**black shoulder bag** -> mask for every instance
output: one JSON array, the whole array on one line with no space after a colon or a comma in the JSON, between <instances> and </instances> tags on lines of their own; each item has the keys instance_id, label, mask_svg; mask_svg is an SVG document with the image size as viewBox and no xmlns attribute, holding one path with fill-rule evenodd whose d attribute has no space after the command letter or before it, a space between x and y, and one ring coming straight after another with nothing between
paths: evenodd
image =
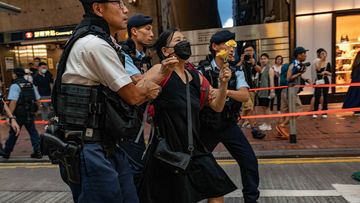
<instances>
[{"instance_id":1,"label":"black shoulder bag","mask_svg":"<svg viewBox=\"0 0 360 203\"><path fill-rule=\"evenodd\" d=\"M158 135L158 144L155 150L154 157L162 162L172 171L177 174L185 174L188 170L194 149L193 140L192 124L191 107L189 80L187 73L185 71L186 81L186 87L187 109L187 118L188 126L187 124L188 134L188 153L182 152L176 152L172 150L166 141L166 139Z\"/></svg>"}]
</instances>

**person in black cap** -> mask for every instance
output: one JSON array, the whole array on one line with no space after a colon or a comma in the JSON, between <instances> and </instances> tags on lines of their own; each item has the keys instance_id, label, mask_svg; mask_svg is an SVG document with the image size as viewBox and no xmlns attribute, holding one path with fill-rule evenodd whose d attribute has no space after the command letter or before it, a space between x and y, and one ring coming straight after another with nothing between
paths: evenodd
<instances>
[{"instance_id":1,"label":"person in black cap","mask_svg":"<svg viewBox=\"0 0 360 203\"><path fill-rule=\"evenodd\" d=\"M218 113L207 107L204 108L200 113L200 117L201 127L200 132L201 138L208 150L213 151L220 141L227 149L240 166L243 187L243 195L246 203L255 203L259 197L259 189L258 191L259 182L258 163L254 152L246 137L237 124L239 117L242 102L246 102L249 98L248 85L245 79L244 73L241 69L234 67L230 67L232 74L231 78L228 83L227 98L223 111ZM200 66L199 69L215 89L218 87L218 83L217 78L219 74L219 67L222 67L225 62L234 60L234 49L236 48L237 44L235 40L235 34L227 30L216 32L211 38L209 47L213 60L209 62L210 66L208 67ZM223 55L224 52L228 54Z\"/></svg>"},{"instance_id":2,"label":"person in black cap","mask_svg":"<svg viewBox=\"0 0 360 203\"><path fill-rule=\"evenodd\" d=\"M146 48L152 43L154 36L152 25L153 20L150 16L146 16L142 14L136 14L129 18L127 27L128 35L129 39L124 42L123 50L130 55L132 60L131 62L135 65L136 69L131 69L131 66L125 67L130 75L135 82L142 78L141 74L142 74L151 68L151 58L146 55ZM130 49L133 42L135 45L135 50ZM135 52L135 55L130 52Z\"/></svg>"},{"instance_id":3,"label":"person in black cap","mask_svg":"<svg viewBox=\"0 0 360 203\"><path fill-rule=\"evenodd\" d=\"M33 149L33 153L31 154L31 158L36 158L41 159L42 155L40 152L40 142L39 135L37 131L34 123L35 117L35 113L38 109L40 96L35 87L29 82L24 78L25 72L23 68L14 68L12 75L13 79L13 83L10 87L8 98L10 102L9 107L11 112L15 116L10 119L11 120L15 119L19 125L20 129L24 125L30 136ZM18 136L19 130L10 127L9 136L5 144L4 153L3 158L9 159L11 153L16 143Z\"/></svg>"},{"instance_id":4,"label":"person in black cap","mask_svg":"<svg viewBox=\"0 0 360 203\"><path fill-rule=\"evenodd\" d=\"M152 18L148 16L141 14L136 14L129 18L127 27L129 39L121 44L122 49L125 53L125 68L127 72L130 76L134 83L135 83L143 78L143 74L151 67L150 58L146 56L145 52L148 45L152 43L154 36L152 29ZM142 157L145 150L145 143L144 134L142 133L138 142L132 139L127 140L119 143L120 147L123 148L129 160L131 168L134 174L134 179L135 185L138 185L141 176L143 172L144 166L144 161ZM145 104L141 106L142 111L145 111L147 105ZM143 117L141 112L139 116L142 120ZM136 132L135 138L138 132Z\"/></svg>"},{"instance_id":5,"label":"person in black cap","mask_svg":"<svg viewBox=\"0 0 360 203\"><path fill-rule=\"evenodd\" d=\"M132 138L141 124L138 114L137 106L156 97L160 91L159 83L172 69L165 63L157 75L145 81L140 81L135 85L124 68L125 57L115 39L116 32L127 28L128 10L122 0L113 1L101 0L81 0L85 13L83 20L79 23L64 50L58 65L57 74L52 94L52 103L55 115L58 121L48 128L48 132L42 136L43 151L47 153L52 160L59 163L61 175L65 183L69 185L73 195L74 202L128 202L135 203L139 202L136 189L133 180L133 176L128 159L123 149L119 147L119 142ZM51 149L47 149L53 142L59 143ZM68 153L67 157L59 155Z\"/></svg>"},{"instance_id":6,"label":"person in black cap","mask_svg":"<svg viewBox=\"0 0 360 203\"><path fill-rule=\"evenodd\" d=\"M312 82L308 79L304 79L302 75L306 72L306 67L310 65L310 63L306 64L305 62L307 57L306 53L308 50L303 47L296 47L293 52L294 60L289 64L287 72L287 79L289 86L301 85L301 80L305 81L310 84ZM280 139L289 140L289 132L287 126L290 120L290 117L284 117L281 121L276 127L277 132L279 133L278 138ZM288 96L289 98L289 93L288 89L283 89L281 97L282 98L281 105L281 113L289 113L289 103ZM293 95L296 102L296 108L295 106L296 111L302 111L302 104L299 96L297 93L301 90L297 87L295 91L297 95Z\"/></svg>"}]
</instances>

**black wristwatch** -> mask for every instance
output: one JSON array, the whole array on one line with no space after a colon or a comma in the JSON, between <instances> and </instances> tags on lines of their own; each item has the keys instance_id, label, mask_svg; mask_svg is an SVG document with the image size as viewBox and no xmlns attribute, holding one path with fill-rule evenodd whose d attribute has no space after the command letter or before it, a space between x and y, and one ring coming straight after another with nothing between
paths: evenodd
<instances>
[{"instance_id":1,"label":"black wristwatch","mask_svg":"<svg viewBox=\"0 0 360 203\"><path fill-rule=\"evenodd\" d=\"M12 120L17 118L14 116L11 117L8 117L10 122L10 124Z\"/></svg>"}]
</instances>

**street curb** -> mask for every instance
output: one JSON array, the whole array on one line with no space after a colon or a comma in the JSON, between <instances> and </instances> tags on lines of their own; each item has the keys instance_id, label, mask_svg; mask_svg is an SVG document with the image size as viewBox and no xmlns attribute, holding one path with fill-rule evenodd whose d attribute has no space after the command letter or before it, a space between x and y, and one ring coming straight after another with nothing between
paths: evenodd
<instances>
[{"instance_id":1,"label":"street curb","mask_svg":"<svg viewBox=\"0 0 360 203\"><path fill-rule=\"evenodd\" d=\"M45 158L45 156L41 159L34 159L29 157L19 156L13 156L8 159L0 158L0 163L50 163L50 161L47 156Z\"/></svg>"},{"instance_id":2,"label":"street curb","mask_svg":"<svg viewBox=\"0 0 360 203\"><path fill-rule=\"evenodd\" d=\"M360 156L360 149L358 148L349 148L345 149L310 149L288 150L273 150L255 151L256 157L259 158L263 159L278 158L302 158L323 157L331 157L346 156L344 157L350 156L348 157L355 156ZM233 159L229 152L215 152L213 153L216 159Z\"/></svg>"},{"instance_id":3,"label":"street curb","mask_svg":"<svg viewBox=\"0 0 360 203\"><path fill-rule=\"evenodd\" d=\"M356 148L349 148L347 149L310 149L288 150L279 150L259 151L255 151L257 158L265 159L276 158L300 158L323 157L335 157L344 156L342 157L360 156L360 149ZM23 157L12 157L8 160L6 159L0 158L0 163L50 163L50 160L46 157L39 159L34 159L27 157ZM212 152L216 159L222 160L233 159L229 152Z\"/></svg>"}]
</instances>

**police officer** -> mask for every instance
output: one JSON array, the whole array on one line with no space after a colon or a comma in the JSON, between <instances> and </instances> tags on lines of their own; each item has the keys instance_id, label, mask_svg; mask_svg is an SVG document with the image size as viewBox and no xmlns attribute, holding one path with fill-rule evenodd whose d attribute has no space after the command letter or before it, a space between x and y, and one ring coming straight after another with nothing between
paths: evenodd
<instances>
[{"instance_id":1,"label":"police officer","mask_svg":"<svg viewBox=\"0 0 360 203\"><path fill-rule=\"evenodd\" d=\"M228 83L227 100L223 112L217 113L206 107L201 111L201 138L208 150L213 151L219 142L223 143L226 148L238 163L240 167L243 185L243 194L246 203L252 203L256 202L259 196L258 186L259 182L258 165L256 157L252 148L245 136L237 124L241 106L241 102L247 101L249 99L248 84L246 83L243 71L235 67L231 67L232 71L232 76ZM217 79L219 72L219 67L222 67L224 63L224 58L221 53L225 50L228 53L227 60L233 60L234 48L236 45L235 38L235 34L226 30L215 33L210 40L210 47L209 47L213 60L209 62L210 66L206 67L205 66L199 67L200 70L209 81L214 88L218 87L218 83Z\"/></svg>"},{"instance_id":2,"label":"police officer","mask_svg":"<svg viewBox=\"0 0 360 203\"><path fill-rule=\"evenodd\" d=\"M17 122L14 115L13 115L8 106L5 102L4 102L2 93L0 91L0 112L6 111L5 112L8 117L10 126L10 128L11 128L16 132L16 136L18 136L20 132L20 127ZM0 156L6 155L5 154L3 150L2 143L0 142ZM0 136L0 140L1 140L1 134Z\"/></svg>"},{"instance_id":3,"label":"police officer","mask_svg":"<svg viewBox=\"0 0 360 203\"><path fill-rule=\"evenodd\" d=\"M148 46L153 42L154 34L152 28L152 24L153 20L150 16L146 16L142 14L137 14L129 18L127 29L128 31L128 35L129 39L124 43L124 51L131 56L132 62L137 68L131 71L130 74L128 67L125 67L130 75L131 75L134 80L135 77L135 81L141 78L141 73L145 72L151 68L151 58L146 55L146 50Z\"/></svg>"},{"instance_id":4,"label":"police officer","mask_svg":"<svg viewBox=\"0 0 360 203\"><path fill-rule=\"evenodd\" d=\"M140 81L135 86L124 68L124 57L114 38L115 34L118 30L125 29L127 25L127 16L128 10L123 1L91 0L80 0L85 10L84 18L77 27L67 44L59 63L57 76L52 97L55 114L58 116L61 135L53 134L69 144L65 146L73 146L74 144L81 145L78 164L67 164L66 160L62 160L60 166L62 178L70 186L75 202L126 202L137 203L138 199L127 157L123 150L119 150L118 143L129 135L134 135L139 125L135 104L139 105L148 100L156 97L159 93L160 87L153 82L159 83L168 72L163 70L169 66L164 65L161 73L147 81ZM78 165L80 178L73 174Z\"/></svg>"},{"instance_id":5,"label":"police officer","mask_svg":"<svg viewBox=\"0 0 360 203\"><path fill-rule=\"evenodd\" d=\"M152 31L152 18L141 14L137 14L129 18L128 25L127 27L130 39L122 44L122 50L124 50L125 60L125 69L135 83L140 80L143 76L144 72L149 69L151 65L150 61L145 55L145 51L147 46L151 44L153 39L154 35ZM121 149L127 154L130 164L130 166L134 174L134 181L137 186L144 168L144 163L143 154L145 150L145 145L144 134L140 132L141 134L137 142L135 138L137 134L133 136L135 139L126 139L122 140L119 144ZM142 107L142 111L139 111L139 117L143 119L143 113L146 108L146 103ZM140 127L138 130L141 131Z\"/></svg>"},{"instance_id":6,"label":"police officer","mask_svg":"<svg viewBox=\"0 0 360 203\"><path fill-rule=\"evenodd\" d=\"M35 117L35 113L38 109L40 96L35 87L29 82L24 78L25 72L23 68L14 68L12 75L14 81L10 88L8 98L10 101L9 107L11 112L13 113L15 117L10 117L10 123L14 118L21 128L24 125L30 135L33 151L30 158L37 158L41 160L42 156L40 152L39 136L34 123ZM18 130L10 127L9 136L5 144L4 153L3 157L8 159L16 143L18 136Z\"/></svg>"}]
</instances>

